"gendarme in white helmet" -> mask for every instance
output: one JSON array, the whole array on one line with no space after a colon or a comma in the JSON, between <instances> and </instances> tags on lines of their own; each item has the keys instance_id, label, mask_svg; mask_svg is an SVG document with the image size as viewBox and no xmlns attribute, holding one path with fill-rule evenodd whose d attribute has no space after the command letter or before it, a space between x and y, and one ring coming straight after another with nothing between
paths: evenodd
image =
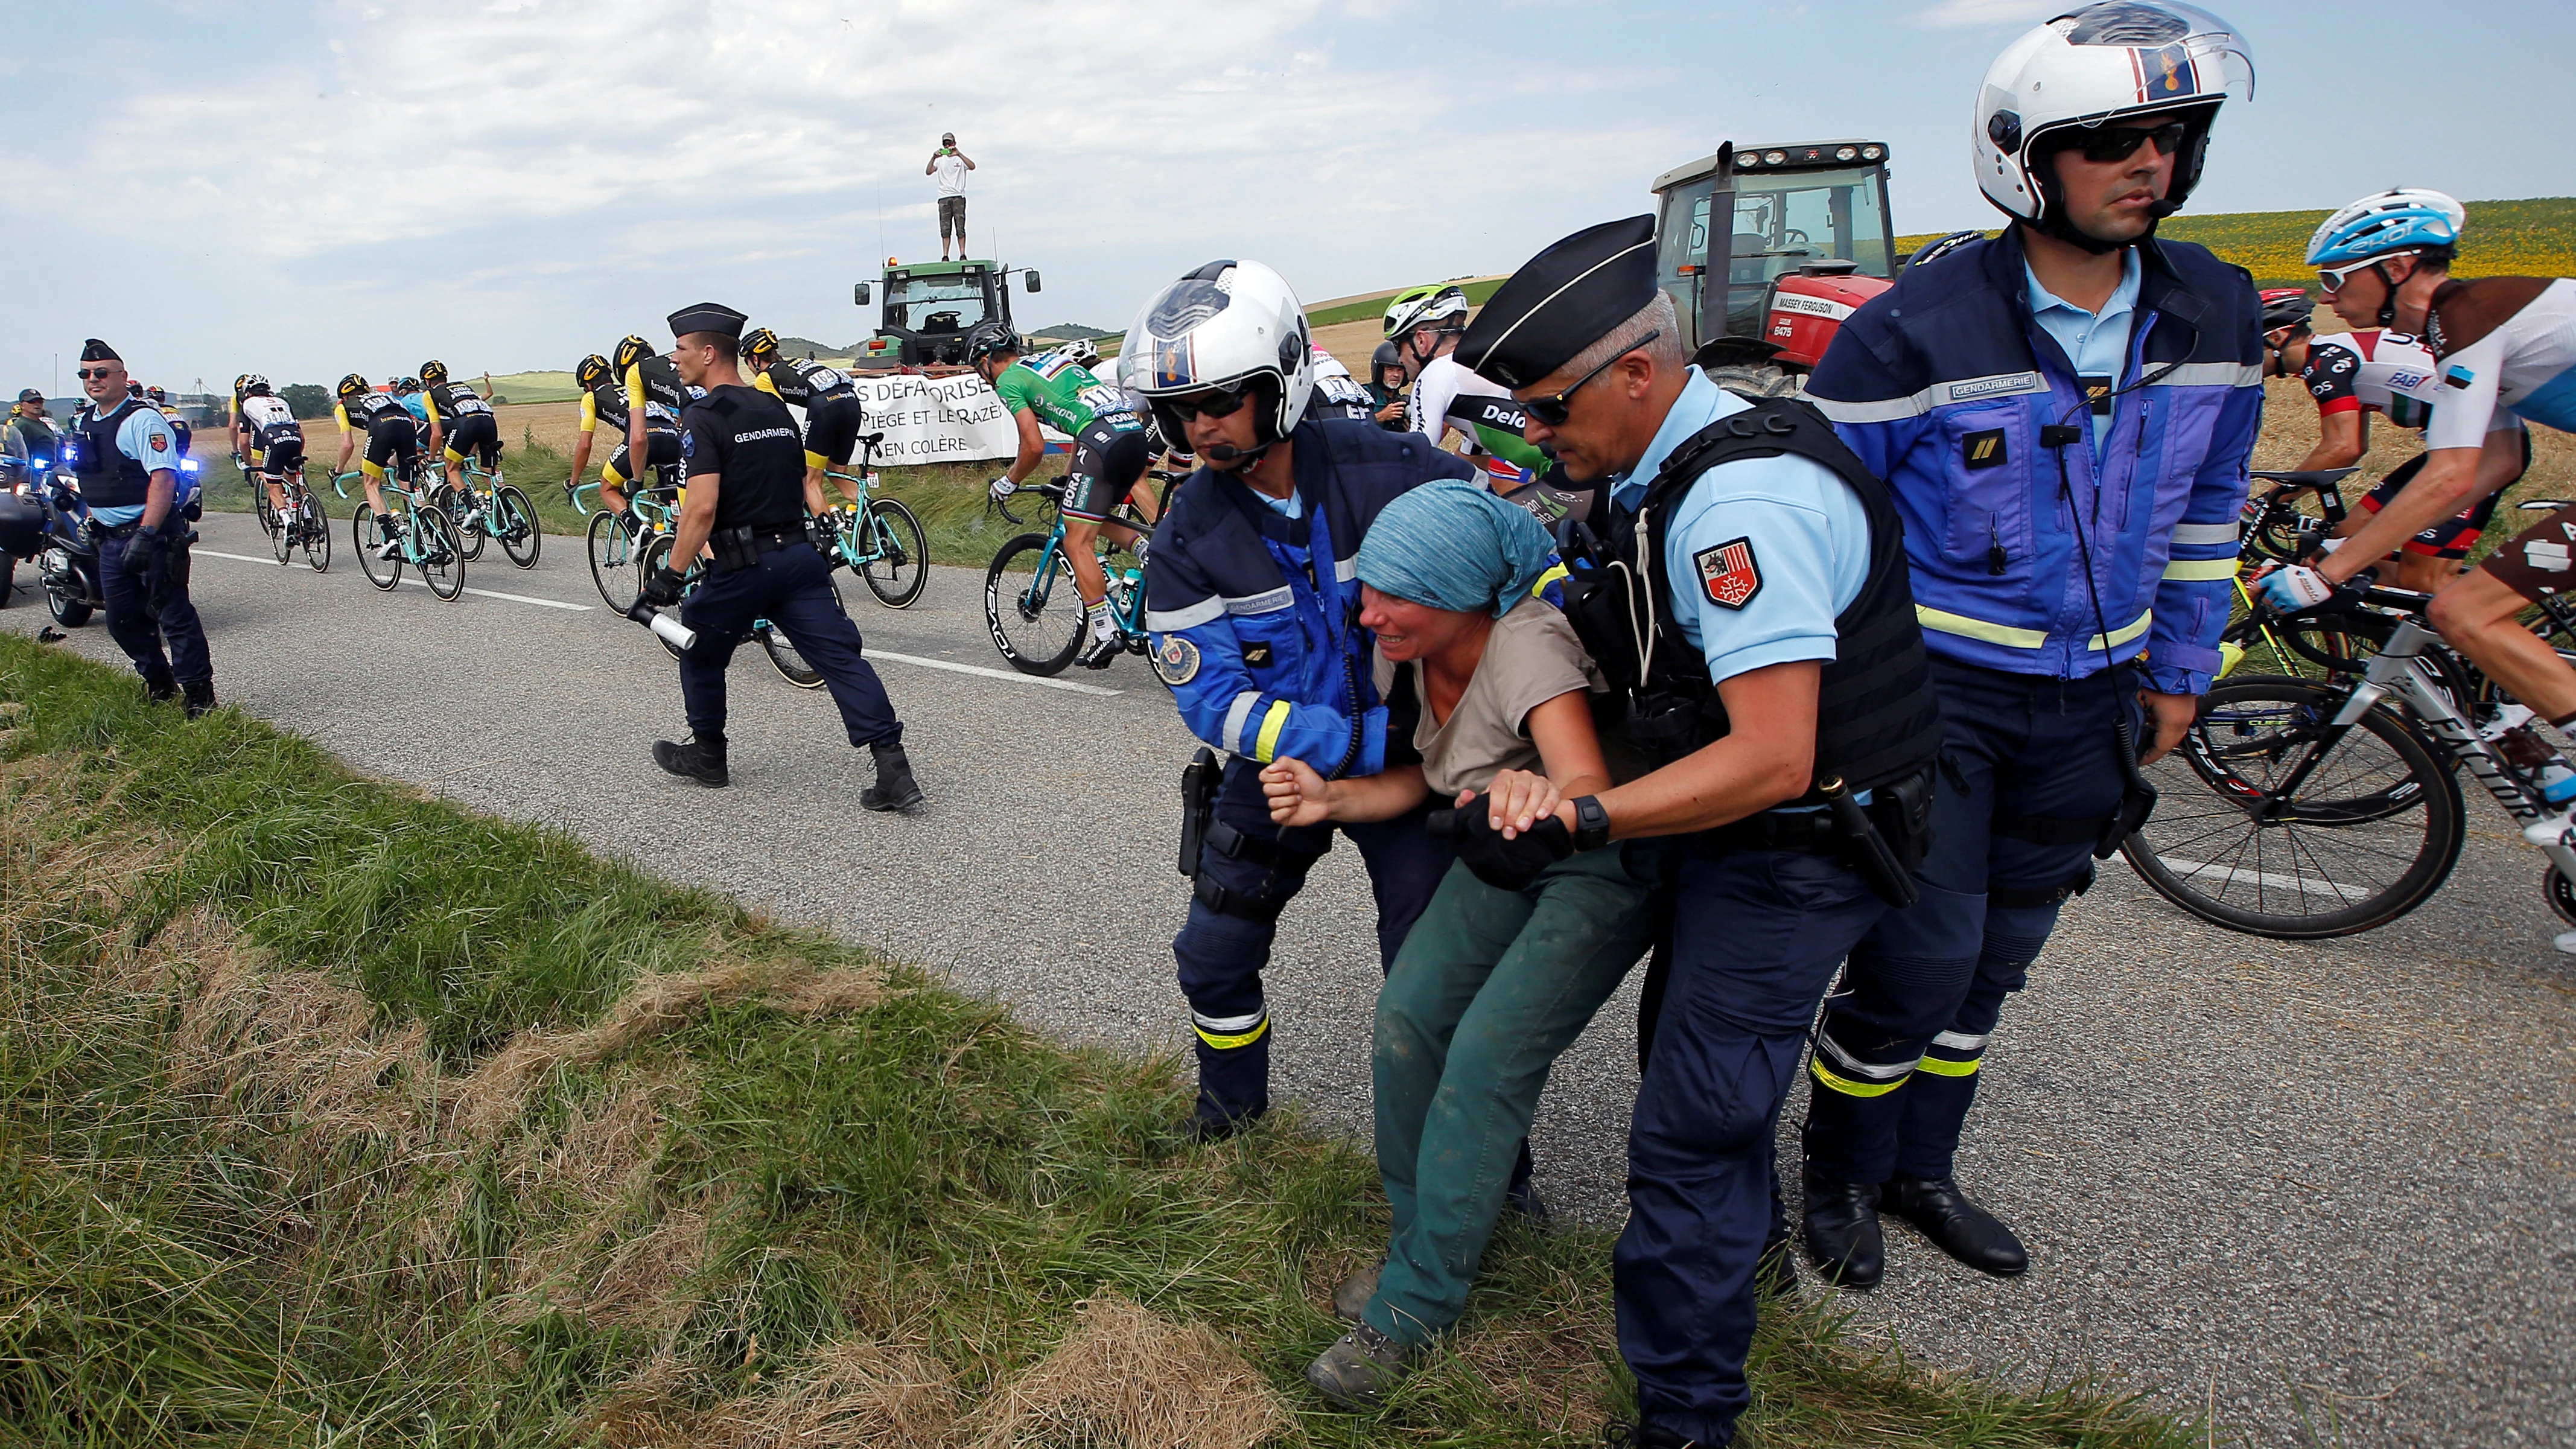
<instances>
[{"instance_id":1,"label":"gendarme in white helmet","mask_svg":"<svg viewBox=\"0 0 2576 1449\"><path fill-rule=\"evenodd\" d=\"M1266 444L1286 435L1304 411L1314 382L1307 325L1295 293L1274 270L1256 261L1214 260L1166 287L1146 302L1127 332L1121 355L1139 358L1131 385L1151 397L1175 397L1211 390L1263 385L1271 405L1262 415L1261 441ZM1166 437L1185 438L1173 418L1162 420Z\"/></svg>"},{"instance_id":2,"label":"gendarme in white helmet","mask_svg":"<svg viewBox=\"0 0 2576 1449\"><path fill-rule=\"evenodd\" d=\"M2070 129L2098 127L2125 117L2175 113L2187 123L2169 189L2155 211L2159 217L2179 210L2200 178L2211 122L2231 93L2252 99L2254 76L2250 49L2231 25L2205 10L2173 0L2100 0L2059 15L2016 39L1989 67L1975 103L1972 143L1978 185L1997 208L2048 233L2098 251L2128 244L2087 237L2065 223L2047 156L2067 142Z\"/></svg>"}]
</instances>

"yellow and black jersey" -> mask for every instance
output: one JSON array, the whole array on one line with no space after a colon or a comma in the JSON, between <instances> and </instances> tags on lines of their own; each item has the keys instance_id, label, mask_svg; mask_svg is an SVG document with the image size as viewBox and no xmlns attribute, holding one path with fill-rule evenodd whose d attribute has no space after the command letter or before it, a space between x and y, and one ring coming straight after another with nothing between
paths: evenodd
<instances>
[{"instance_id":1,"label":"yellow and black jersey","mask_svg":"<svg viewBox=\"0 0 2576 1449\"><path fill-rule=\"evenodd\" d=\"M628 424L627 392L624 386L614 379L604 379L601 383L583 393L580 404L580 431L586 434L594 433L604 421L613 432L623 437ZM648 401L646 405L648 432L677 432L676 413L657 401Z\"/></svg>"},{"instance_id":2,"label":"yellow and black jersey","mask_svg":"<svg viewBox=\"0 0 2576 1449\"><path fill-rule=\"evenodd\" d=\"M856 400L855 384L847 375L834 368L811 361L780 360L758 375L752 385L789 403L809 410L820 404L842 399Z\"/></svg>"},{"instance_id":3,"label":"yellow and black jersey","mask_svg":"<svg viewBox=\"0 0 2576 1449\"><path fill-rule=\"evenodd\" d=\"M398 400L387 394L370 392L354 399L343 399L335 405L334 416L342 433L365 432L382 422L398 418L408 424L411 416Z\"/></svg>"},{"instance_id":4,"label":"yellow and black jersey","mask_svg":"<svg viewBox=\"0 0 2576 1449\"><path fill-rule=\"evenodd\" d=\"M469 386L460 382L449 382L427 388L424 395L430 415L446 424L452 424L457 418L491 413L490 404Z\"/></svg>"},{"instance_id":5,"label":"yellow and black jersey","mask_svg":"<svg viewBox=\"0 0 2576 1449\"><path fill-rule=\"evenodd\" d=\"M647 355L628 367L622 380L626 408L647 407L658 403L675 421L691 400L670 358L659 355Z\"/></svg>"}]
</instances>

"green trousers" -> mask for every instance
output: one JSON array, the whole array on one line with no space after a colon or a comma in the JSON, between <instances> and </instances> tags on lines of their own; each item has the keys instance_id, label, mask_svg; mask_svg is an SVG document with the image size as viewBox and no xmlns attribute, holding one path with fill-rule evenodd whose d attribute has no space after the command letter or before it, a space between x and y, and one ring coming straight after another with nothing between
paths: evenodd
<instances>
[{"instance_id":1,"label":"green trousers","mask_svg":"<svg viewBox=\"0 0 2576 1449\"><path fill-rule=\"evenodd\" d=\"M1388 1260L1363 1319L1401 1344L1418 1346L1455 1325L1503 1205L1510 1176L1550 1068L1651 944L1659 846L1652 842L1625 842L1560 861L1520 893L1487 886L1462 864L1452 867L1401 948L1377 1003L1373 1059L1377 1156L1394 1220Z\"/></svg>"}]
</instances>

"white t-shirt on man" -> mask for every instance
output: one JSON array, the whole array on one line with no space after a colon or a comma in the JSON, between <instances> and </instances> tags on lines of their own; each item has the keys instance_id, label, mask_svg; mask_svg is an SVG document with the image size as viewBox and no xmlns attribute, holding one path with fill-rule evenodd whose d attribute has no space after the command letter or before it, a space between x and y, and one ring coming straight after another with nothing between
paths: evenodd
<instances>
[{"instance_id":1,"label":"white t-shirt on man","mask_svg":"<svg viewBox=\"0 0 2576 1449\"><path fill-rule=\"evenodd\" d=\"M964 196L967 167L962 155L952 152L933 157L932 167L937 184L937 195L942 198Z\"/></svg>"}]
</instances>

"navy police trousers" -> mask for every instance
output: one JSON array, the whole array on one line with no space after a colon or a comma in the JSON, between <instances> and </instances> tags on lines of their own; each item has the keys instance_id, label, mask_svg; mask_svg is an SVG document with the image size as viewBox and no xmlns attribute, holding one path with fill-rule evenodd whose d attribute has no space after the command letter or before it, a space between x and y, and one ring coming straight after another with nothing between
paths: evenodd
<instances>
[{"instance_id":1,"label":"navy police trousers","mask_svg":"<svg viewBox=\"0 0 2576 1449\"><path fill-rule=\"evenodd\" d=\"M722 744L726 719L726 669L736 648L749 637L754 620L765 619L780 629L824 679L854 746L900 743L902 729L878 675L863 656L859 630L837 605L830 584L831 568L810 544L802 541L760 554L758 565L715 575L702 583L681 605L680 619L700 637L680 658L680 680L688 724L699 742Z\"/></svg>"},{"instance_id":2,"label":"navy police trousers","mask_svg":"<svg viewBox=\"0 0 2576 1449\"><path fill-rule=\"evenodd\" d=\"M1192 1016L1200 1082L1195 1116L1211 1126L1257 1118L1268 1109L1269 1020L1262 984L1280 911L1301 889L1310 866L1326 852L1337 829L1360 849L1376 900L1381 972L1386 970L1455 858L1450 848L1425 830L1428 807L1388 821L1280 829L1271 822L1254 759L1228 761L1185 924L1173 943L1179 982Z\"/></svg>"},{"instance_id":3,"label":"navy police trousers","mask_svg":"<svg viewBox=\"0 0 2576 1449\"><path fill-rule=\"evenodd\" d=\"M1942 705L1945 749L1932 817L1933 850L1916 875L1922 898L1912 909L1888 914L1852 954L1841 987L1829 1001L1810 1069L1814 1088L1803 1141L1807 1159L1827 1176L1852 1183L1881 1184L1891 1176L1947 1178L2004 997L2022 988L2067 896L2091 884L2091 851L2123 792L2113 723L2143 724L2125 671L2118 693L2100 676L2072 681L1998 672L1934 659L1931 667Z\"/></svg>"},{"instance_id":4,"label":"navy police trousers","mask_svg":"<svg viewBox=\"0 0 2576 1449\"><path fill-rule=\"evenodd\" d=\"M1727 1444L1750 1397L1744 1368L1757 1314L1755 1274L1773 1220L1774 1134L1818 1005L1843 958L1887 909L1855 873L1828 856L1800 852L1744 851L1718 855L1686 846L1675 850L1670 970L1632 1121L1629 1151L1629 1219L1614 1252L1614 1287L1620 1352L1637 1379L1640 1420L1713 1447Z\"/></svg>"},{"instance_id":5,"label":"navy police trousers","mask_svg":"<svg viewBox=\"0 0 2576 1449\"><path fill-rule=\"evenodd\" d=\"M125 567L124 554L130 536L102 537L99 557L101 591L108 631L149 686L211 685L213 670L207 636L187 589L189 564L188 525L174 508L161 529L166 541L163 566L178 573L178 586L157 615L148 604L148 580Z\"/></svg>"}]
</instances>

